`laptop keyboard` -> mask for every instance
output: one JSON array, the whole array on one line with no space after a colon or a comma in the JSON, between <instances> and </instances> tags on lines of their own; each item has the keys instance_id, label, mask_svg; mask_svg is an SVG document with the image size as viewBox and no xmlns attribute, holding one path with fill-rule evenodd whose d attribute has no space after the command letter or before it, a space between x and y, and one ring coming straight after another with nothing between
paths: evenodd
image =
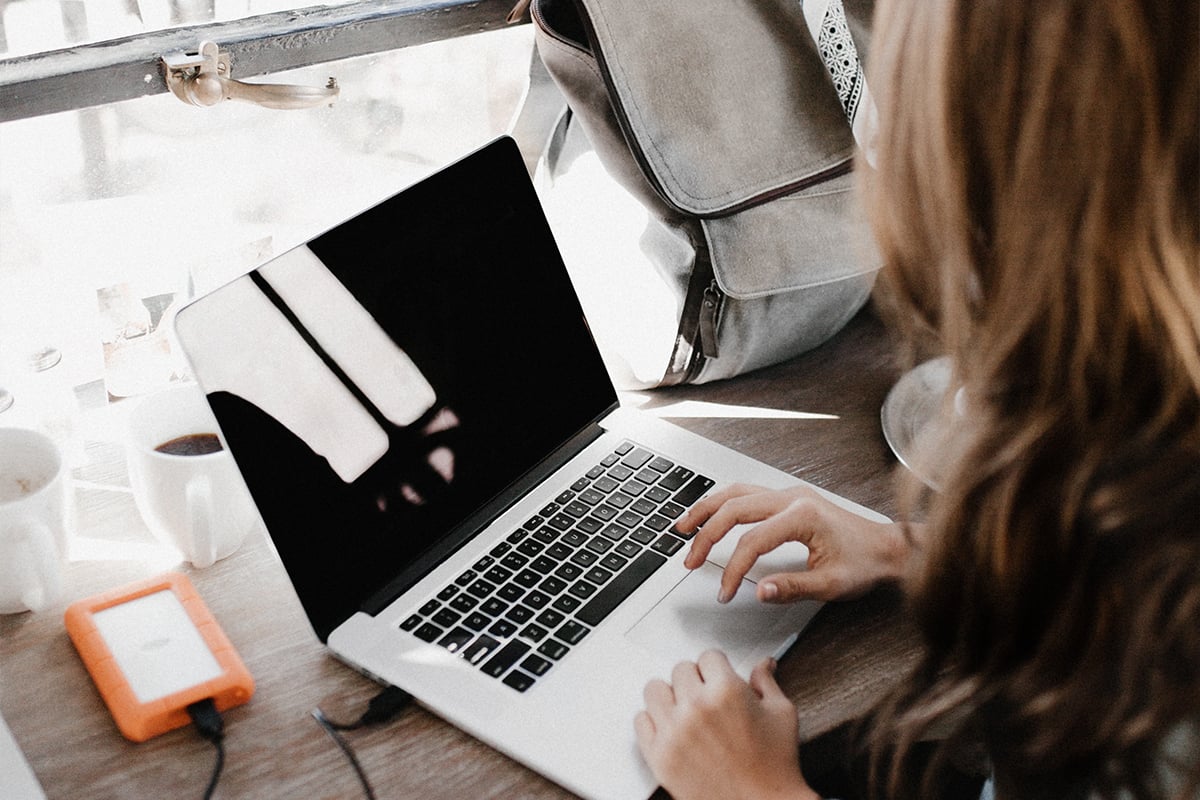
<instances>
[{"instance_id":1,"label":"laptop keyboard","mask_svg":"<svg viewBox=\"0 0 1200 800\"><path fill-rule=\"evenodd\" d=\"M549 671L686 542L684 537L670 530L676 518L713 486L713 480L626 441L456 578L399 625L424 641L441 645L518 692L524 692Z\"/></svg>"}]
</instances>

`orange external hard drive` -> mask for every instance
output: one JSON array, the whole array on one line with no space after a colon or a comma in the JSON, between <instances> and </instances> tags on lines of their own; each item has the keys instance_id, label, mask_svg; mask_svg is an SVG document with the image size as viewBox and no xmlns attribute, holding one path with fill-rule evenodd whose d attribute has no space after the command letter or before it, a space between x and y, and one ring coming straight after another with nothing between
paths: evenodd
<instances>
[{"instance_id":1,"label":"orange external hard drive","mask_svg":"<svg viewBox=\"0 0 1200 800\"><path fill-rule=\"evenodd\" d=\"M254 682L246 667L188 579L182 573L169 573L74 602L65 612L66 629L123 736L138 743L191 722L187 706L212 697L218 712L248 702L254 691Z\"/></svg>"}]
</instances>

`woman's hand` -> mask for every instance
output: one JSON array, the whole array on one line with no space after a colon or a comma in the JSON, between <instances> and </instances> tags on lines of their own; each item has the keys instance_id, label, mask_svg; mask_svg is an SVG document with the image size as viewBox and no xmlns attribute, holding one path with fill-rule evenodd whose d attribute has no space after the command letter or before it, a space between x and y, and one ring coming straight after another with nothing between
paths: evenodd
<instances>
[{"instance_id":1,"label":"woman's hand","mask_svg":"<svg viewBox=\"0 0 1200 800\"><path fill-rule=\"evenodd\" d=\"M911 550L900 524L872 522L825 499L810 487L800 486L782 490L770 490L755 486L733 485L696 503L675 525L680 532L698 529L684 564L692 570L701 566L713 546L737 524L758 523L741 537L723 573L719 601L728 602L758 557L789 541L798 541L809 547L807 570L766 576L757 583L757 598L764 602L789 602L801 599L836 600L860 596L878 584L901 578Z\"/></svg>"},{"instance_id":2,"label":"woman's hand","mask_svg":"<svg viewBox=\"0 0 1200 800\"><path fill-rule=\"evenodd\" d=\"M796 710L773 678L774 662L769 659L754 669L748 684L735 673L724 653L710 649L701 655L697 663L680 663L673 671L671 684L655 679L644 690L646 708L634 720L639 748L658 781L677 800L725 800L790 798L796 800L819 800L801 775L798 759L798 718Z\"/></svg>"}]
</instances>

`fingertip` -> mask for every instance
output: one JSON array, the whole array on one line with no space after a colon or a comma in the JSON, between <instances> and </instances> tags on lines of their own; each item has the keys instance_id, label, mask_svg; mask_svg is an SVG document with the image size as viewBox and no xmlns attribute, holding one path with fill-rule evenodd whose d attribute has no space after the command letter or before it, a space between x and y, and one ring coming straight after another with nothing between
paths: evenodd
<instances>
[{"instance_id":1,"label":"fingertip","mask_svg":"<svg viewBox=\"0 0 1200 800\"><path fill-rule=\"evenodd\" d=\"M765 581L759 584L758 593L759 599L764 602L774 602L778 600L780 593L778 584L772 581Z\"/></svg>"}]
</instances>

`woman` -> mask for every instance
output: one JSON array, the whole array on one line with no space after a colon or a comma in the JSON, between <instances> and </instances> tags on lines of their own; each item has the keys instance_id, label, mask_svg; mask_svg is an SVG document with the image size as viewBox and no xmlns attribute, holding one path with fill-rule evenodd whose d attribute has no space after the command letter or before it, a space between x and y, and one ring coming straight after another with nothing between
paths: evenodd
<instances>
[{"instance_id":1,"label":"woman","mask_svg":"<svg viewBox=\"0 0 1200 800\"><path fill-rule=\"evenodd\" d=\"M906 509L921 501L925 525L875 525L840 511L806 492L732 487L692 509L678 527L701 527L687 559L691 567L736 523L759 523L744 536L725 572L724 600L759 555L792 538L810 546L809 571L761 580L756 591L763 602L854 597L885 581L901 581L923 637L924 659L872 721L872 784L879 797L936 797L935 770L913 769L916 742L936 737L944 752L982 746L994 778L984 790L1000 798L1194 798L1200 795L1200 442L1200 23L1196 0L880 0L870 62L881 122L877 168L862 187L886 266L883 278L900 324L915 337L931 334L955 363L967 415L936 494L906 493ZM646 686L646 708L635 720L639 746L661 783L676 797L815 798L797 765L796 710L780 691L765 663L744 683L717 652Z\"/></svg>"}]
</instances>

